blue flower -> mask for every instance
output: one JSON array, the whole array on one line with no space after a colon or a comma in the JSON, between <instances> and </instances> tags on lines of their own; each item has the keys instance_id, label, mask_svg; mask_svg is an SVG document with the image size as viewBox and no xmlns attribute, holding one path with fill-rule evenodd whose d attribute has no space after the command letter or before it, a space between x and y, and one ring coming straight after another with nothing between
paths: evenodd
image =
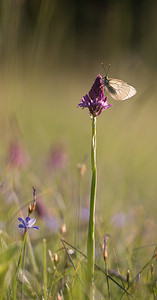
<instances>
[{"instance_id":1,"label":"blue flower","mask_svg":"<svg viewBox=\"0 0 157 300\"><path fill-rule=\"evenodd\" d=\"M26 231L31 228L33 228L39 230L39 227L37 226L32 226L35 224L36 220L35 218L31 219L30 217L26 217L24 221L23 219L19 217L18 220L22 223L17 226L20 228L26 229L24 230Z\"/></svg>"}]
</instances>

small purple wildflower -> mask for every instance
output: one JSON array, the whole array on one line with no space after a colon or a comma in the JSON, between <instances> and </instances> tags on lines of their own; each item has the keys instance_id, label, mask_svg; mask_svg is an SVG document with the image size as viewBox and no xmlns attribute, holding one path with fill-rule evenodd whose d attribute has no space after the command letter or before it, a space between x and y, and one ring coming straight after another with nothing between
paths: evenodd
<instances>
[{"instance_id":1,"label":"small purple wildflower","mask_svg":"<svg viewBox=\"0 0 157 300\"><path fill-rule=\"evenodd\" d=\"M104 248L108 247L107 246L107 239L110 237L107 235L105 235L104 240Z\"/></svg>"},{"instance_id":2,"label":"small purple wildflower","mask_svg":"<svg viewBox=\"0 0 157 300\"><path fill-rule=\"evenodd\" d=\"M90 114L96 117L102 113L103 111L104 110L112 106L111 104L108 104L107 99L108 98L104 96L104 90L103 85L102 76L99 74L93 84L91 89L90 89L89 93L84 96L81 100L80 104L78 104L78 107L81 107L83 110L86 106L89 110Z\"/></svg>"},{"instance_id":3,"label":"small purple wildflower","mask_svg":"<svg viewBox=\"0 0 157 300\"><path fill-rule=\"evenodd\" d=\"M23 219L19 217L18 220L22 223L17 226L20 228L21 228L25 229L25 233L28 229L33 228L39 230L39 227L37 226L32 226L35 224L36 220L35 218L31 219L31 218L27 216L24 221Z\"/></svg>"},{"instance_id":4,"label":"small purple wildflower","mask_svg":"<svg viewBox=\"0 0 157 300\"><path fill-rule=\"evenodd\" d=\"M49 154L47 162L48 163L48 167L51 169L59 170L64 168L68 163L68 155L65 149L64 145L60 144L56 145L55 144Z\"/></svg>"},{"instance_id":5,"label":"small purple wildflower","mask_svg":"<svg viewBox=\"0 0 157 300\"><path fill-rule=\"evenodd\" d=\"M30 160L29 154L28 153L25 149L23 145L19 141L15 141L10 144L9 155L10 163L12 167L17 167L19 169L23 169L29 164Z\"/></svg>"},{"instance_id":6,"label":"small purple wildflower","mask_svg":"<svg viewBox=\"0 0 157 300\"><path fill-rule=\"evenodd\" d=\"M138 283L140 280L140 274L139 272L136 278L135 283Z\"/></svg>"},{"instance_id":7,"label":"small purple wildflower","mask_svg":"<svg viewBox=\"0 0 157 300\"><path fill-rule=\"evenodd\" d=\"M121 228L125 225L129 218L129 217L126 213L122 212L120 212L112 216L111 221L113 225L117 228Z\"/></svg>"}]
</instances>

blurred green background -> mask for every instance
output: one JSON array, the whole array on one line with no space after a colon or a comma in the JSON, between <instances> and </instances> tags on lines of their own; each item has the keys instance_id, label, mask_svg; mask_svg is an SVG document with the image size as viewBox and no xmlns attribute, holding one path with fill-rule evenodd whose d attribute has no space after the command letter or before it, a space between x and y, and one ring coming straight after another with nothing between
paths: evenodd
<instances>
[{"instance_id":1,"label":"blurred green background","mask_svg":"<svg viewBox=\"0 0 157 300\"><path fill-rule=\"evenodd\" d=\"M91 1L53 0L0 0L0 135L1 145L0 149L1 169L1 177L5 173L9 146L12 140L20 140L29 153L31 159L28 172L34 173L40 180L41 185L45 186L51 184L51 174L44 169L46 157L53 145L60 143L64 145L69 157L69 172L74 182L77 178L77 163L83 161L86 155L87 172L83 183L81 200L84 201L89 196L90 186L90 153L91 121L87 110L77 109L77 105L89 89L98 74L105 75L101 64L102 60L107 68L111 64L109 76L121 79L130 83L137 89L137 95L127 101L117 102L108 97L108 102L114 106L106 111L97 119L98 193L97 208L102 224L115 213L123 211L127 212L138 206L143 209L142 216L153 219L155 227L156 210L157 206L156 201L157 189L156 180L157 158L157 142L156 137L157 119L156 115L157 107L156 101L157 31L156 13L157 9L157 2L152 0ZM27 181L28 173L22 183L27 186L25 194L30 195L30 186L36 184L33 176ZM138 217L136 221L138 226Z\"/></svg>"}]
</instances>

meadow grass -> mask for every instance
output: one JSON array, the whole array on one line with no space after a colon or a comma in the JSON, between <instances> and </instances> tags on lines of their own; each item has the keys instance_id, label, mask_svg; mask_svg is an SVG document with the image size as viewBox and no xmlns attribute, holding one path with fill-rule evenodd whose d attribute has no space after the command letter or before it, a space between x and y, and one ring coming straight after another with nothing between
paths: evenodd
<instances>
[{"instance_id":1,"label":"meadow grass","mask_svg":"<svg viewBox=\"0 0 157 300\"><path fill-rule=\"evenodd\" d=\"M35 186L37 195L37 209L31 216L36 218L36 224L40 227L39 231L32 230L28 231L24 262L21 266L17 282L16 295L17 299L83 299L88 298L86 283L86 270L87 262L86 253L91 174L90 162L91 121L88 112L76 108L82 97L89 89L95 77L85 80L86 76L77 75L72 78L70 71L62 81L60 74L46 74L46 72L29 73L22 76L22 71L13 72L14 68L8 72L1 82L1 91L0 130L1 140L0 157L1 165L0 214L1 220L0 243L1 254L0 263L0 299L13 299L13 292L14 280L17 272L23 235L18 226L17 216L27 217L28 204L32 203L32 186ZM156 200L157 191L156 178L156 151L157 147L156 132L157 127L155 94L146 99L147 95L140 93L135 97L123 103L116 103L111 100L113 108L104 112L97 120L97 162L98 176L96 214L96 225L95 290L95 299L127 299L131 298L124 289L136 299L156 299L156 211L157 207ZM13 142L22 144L29 157L28 161L22 149L21 156L24 164L18 165L17 161L11 160L9 154L9 146ZM105 234L108 234L107 249L108 289L102 247ZM63 157L61 168L56 166L53 161L54 149ZM86 173L81 177L77 164L83 162L86 166ZM137 78L137 90L143 90ZM78 213L78 203L80 203L80 212ZM127 282L127 274L131 275Z\"/></svg>"}]
</instances>

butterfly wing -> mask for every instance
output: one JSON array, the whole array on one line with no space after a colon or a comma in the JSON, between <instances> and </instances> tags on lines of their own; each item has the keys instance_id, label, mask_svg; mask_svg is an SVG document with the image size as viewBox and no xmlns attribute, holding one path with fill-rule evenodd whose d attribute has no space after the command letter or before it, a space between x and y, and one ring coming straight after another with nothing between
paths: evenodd
<instances>
[{"instance_id":1,"label":"butterfly wing","mask_svg":"<svg viewBox=\"0 0 157 300\"><path fill-rule=\"evenodd\" d=\"M132 86L121 80L117 79L109 78L106 82L106 84L104 84L104 88L108 91L112 98L114 98L116 100L125 100L135 95L136 93L136 89Z\"/></svg>"}]
</instances>

